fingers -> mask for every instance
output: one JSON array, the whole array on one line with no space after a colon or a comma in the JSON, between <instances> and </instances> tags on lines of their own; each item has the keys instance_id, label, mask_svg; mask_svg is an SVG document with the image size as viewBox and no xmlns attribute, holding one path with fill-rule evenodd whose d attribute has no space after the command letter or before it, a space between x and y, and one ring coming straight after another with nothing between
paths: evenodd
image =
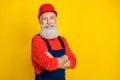
<instances>
[{"instance_id":1,"label":"fingers","mask_svg":"<svg viewBox=\"0 0 120 80\"><path fill-rule=\"evenodd\" d=\"M52 54L50 52L46 51L45 53L48 57L53 58Z\"/></svg>"}]
</instances>

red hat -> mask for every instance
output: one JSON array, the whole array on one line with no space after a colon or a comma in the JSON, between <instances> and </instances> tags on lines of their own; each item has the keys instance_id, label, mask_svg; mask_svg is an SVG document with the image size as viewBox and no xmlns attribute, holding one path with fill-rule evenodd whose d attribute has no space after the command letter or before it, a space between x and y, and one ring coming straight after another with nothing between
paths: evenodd
<instances>
[{"instance_id":1,"label":"red hat","mask_svg":"<svg viewBox=\"0 0 120 80\"><path fill-rule=\"evenodd\" d=\"M52 6L54 5L48 4L44 4L39 8L39 12L38 17L42 14L46 12L54 12L57 16L57 12L56 12L54 7Z\"/></svg>"}]
</instances>

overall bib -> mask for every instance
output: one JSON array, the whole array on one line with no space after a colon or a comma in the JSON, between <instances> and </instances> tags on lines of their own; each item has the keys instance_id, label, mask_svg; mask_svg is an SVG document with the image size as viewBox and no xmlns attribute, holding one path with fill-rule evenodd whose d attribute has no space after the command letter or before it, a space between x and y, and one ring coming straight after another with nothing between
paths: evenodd
<instances>
[{"instance_id":1,"label":"overall bib","mask_svg":"<svg viewBox=\"0 0 120 80\"><path fill-rule=\"evenodd\" d=\"M38 75L37 73L35 76L35 80L65 80L65 69L59 69L52 71L48 71L44 69L42 69L41 74ZM52 50L50 45L48 41L46 39L42 39L46 42L48 49L48 51L55 57L59 57L65 54L65 47L63 42L60 38L59 36L58 39L62 47L62 49L58 50Z\"/></svg>"}]
</instances>

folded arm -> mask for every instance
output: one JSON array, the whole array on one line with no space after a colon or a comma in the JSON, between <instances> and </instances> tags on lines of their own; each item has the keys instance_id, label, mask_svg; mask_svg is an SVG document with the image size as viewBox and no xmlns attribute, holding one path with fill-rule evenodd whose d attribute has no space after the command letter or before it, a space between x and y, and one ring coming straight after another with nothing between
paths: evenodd
<instances>
[{"instance_id":1,"label":"folded arm","mask_svg":"<svg viewBox=\"0 0 120 80\"><path fill-rule=\"evenodd\" d=\"M66 55L64 55L60 57L57 57L58 63L58 68L65 68L63 69L70 67L69 63L70 65L70 61L68 60L68 56ZM54 58L51 54L50 52L45 52L46 55L50 58Z\"/></svg>"},{"instance_id":2,"label":"folded arm","mask_svg":"<svg viewBox=\"0 0 120 80\"><path fill-rule=\"evenodd\" d=\"M46 54L49 53L45 51L49 51L46 49L48 48L42 47L46 45L40 40L43 40L38 37L36 37L32 39L32 55L31 53L32 60L33 62L38 64L39 65L43 68L49 71L52 71L57 69L61 66L67 62L68 58L66 55L59 57L54 58L51 54ZM36 65L35 63L34 65Z\"/></svg>"},{"instance_id":3,"label":"folded arm","mask_svg":"<svg viewBox=\"0 0 120 80\"><path fill-rule=\"evenodd\" d=\"M68 56L66 55L64 55L60 57L57 57L58 63L58 68L65 69L69 69L70 67L70 61L68 60ZM52 53L46 52L44 53L50 58L55 58L50 54Z\"/></svg>"}]
</instances>

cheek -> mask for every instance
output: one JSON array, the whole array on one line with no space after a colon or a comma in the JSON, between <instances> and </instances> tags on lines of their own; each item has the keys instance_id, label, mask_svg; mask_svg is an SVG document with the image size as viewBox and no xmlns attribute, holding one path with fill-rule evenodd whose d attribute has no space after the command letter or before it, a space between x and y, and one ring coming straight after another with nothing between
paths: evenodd
<instances>
[{"instance_id":1,"label":"cheek","mask_svg":"<svg viewBox=\"0 0 120 80\"><path fill-rule=\"evenodd\" d=\"M39 20L40 24L46 24L46 20L43 20L41 16Z\"/></svg>"},{"instance_id":2,"label":"cheek","mask_svg":"<svg viewBox=\"0 0 120 80\"><path fill-rule=\"evenodd\" d=\"M51 20L52 23L56 23L56 20Z\"/></svg>"},{"instance_id":3,"label":"cheek","mask_svg":"<svg viewBox=\"0 0 120 80\"><path fill-rule=\"evenodd\" d=\"M47 24L47 21L46 20L42 20L41 23L42 24Z\"/></svg>"}]
</instances>

